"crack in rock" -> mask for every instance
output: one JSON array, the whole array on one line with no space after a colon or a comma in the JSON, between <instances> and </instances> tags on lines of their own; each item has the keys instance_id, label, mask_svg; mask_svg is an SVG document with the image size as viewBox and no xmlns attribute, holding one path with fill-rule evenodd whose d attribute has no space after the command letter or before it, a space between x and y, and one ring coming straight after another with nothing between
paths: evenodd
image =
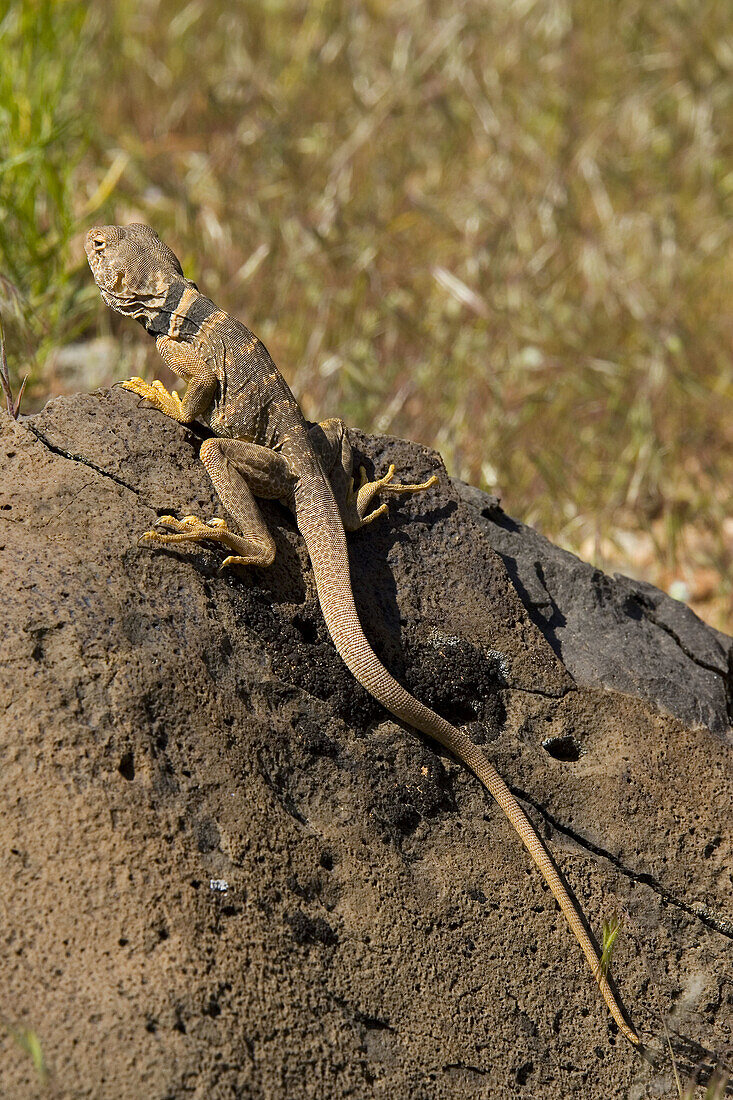
<instances>
[{"instance_id":1,"label":"crack in rock","mask_svg":"<svg viewBox=\"0 0 733 1100\"><path fill-rule=\"evenodd\" d=\"M457 1062L455 1063L448 1063L444 1064L443 1069L444 1072L448 1072L454 1070L459 1070L476 1074L480 1076L487 1076L492 1070L470 1064Z\"/></svg>"},{"instance_id":2,"label":"crack in rock","mask_svg":"<svg viewBox=\"0 0 733 1100\"><path fill-rule=\"evenodd\" d=\"M138 489L118 476L99 466L84 456L67 451L60 447L51 443L46 436L26 420L23 425L52 453L71 461L84 465L138 496L141 496Z\"/></svg>"},{"instance_id":3,"label":"crack in rock","mask_svg":"<svg viewBox=\"0 0 733 1100\"><path fill-rule=\"evenodd\" d=\"M648 620L672 639L686 657L699 667L708 671L721 678L725 694L728 717L733 726L733 645L728 649L727 667L721 667L705 660L686 645L682 638L672 625L662 620L657 613L656 608L639 593L634 593L632 597L637 601ZM725 661L725 656L721 648L721 659Z\"/></svg>"},{"instance_id":4,"label":"crack in rock","mask_svg":"<svg viewBox=\"0 0 733 1100\"><path fill-rule=\"evenodd\" d=\"M617 574L613 578L548 541L544 536L504 513L495 499L454 479L450 484L475 517L493 549L501 556L515 589L533 621L579 687L599 687L646 700L663 713L673 714L691 728L704 727L727 744L733 735L733 640L699 620L692 610L651 585Z\"/></svg>"},{"instance_id":5,"label":"crack in rock","mask_svg":"<svg viewBox=\"0 0 733 1100\"><path fill-rule=\"evenodd\" d=\"M715 931L733 940L733 923L726 918L714 913L705 906L694 907L676 897L670 892L650 874L637 872L628 867L610 852L597 845L561 822L546 810L543 806L521 789L510 785L510 789L515 796L533 807L550 826L573 840L589 852L610 862L616 870L631 880L649 887L667 902L700 921Z\"/></svg>"}]
</instances>

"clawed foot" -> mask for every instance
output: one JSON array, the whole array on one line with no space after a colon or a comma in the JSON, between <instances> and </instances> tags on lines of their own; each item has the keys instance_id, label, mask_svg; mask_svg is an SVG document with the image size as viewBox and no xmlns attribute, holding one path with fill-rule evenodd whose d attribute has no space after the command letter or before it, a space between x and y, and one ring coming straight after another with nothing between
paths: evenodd
<instances>
[{"instance_id":1,"label":"clawed foot","mask_svg":"<svg viewBox=\"0 0 733 1100\"><path fill-rule=\"evenodd\" d=\"M193 515L189 515L180 520L170 515L163 515L156 521L156 525L164 527L167 532L162 532L154 529L146 532L140 537L140 542L153 542L161 544L177 543L188 541L194 542L206 540L224 541L223 535L229 531L226 521L222 519L214 518L206 522Z\"/></svg>"},{"instance_id":2,"label":"clawed foot","mask_svg":"<svg viewBox=\"0 0 733 1100\"><path fill-rule=\"evenodd\" d=\"M438 482L437 476L433 476L423 483L394 483L392 479L395 473L395 466L391 464L385 476L370 482L364 466L360 467L359 484L355 482L347 500L347 506L349 510L355 510L359 518L360 525L365 525L372 522L387 511L387 504L383 503L371 512L367 511L373 499L381 493L391 493L395 495L425 491Z\"/></svg>"},{"instance_id":3,"label":"clawed foot","mask_svg":"<svg viewBox=\"0 0 733 1100\"><path fill-rule=\"evenodd\" d=\"M138 377L135 377L122 382L122 387L138 395L146 400L166 414L179 421L183 419L181 400L177 393L168 391L160 381L156 380L151 384Z\"/></svg>"},{"instance_id":4,"label":"clawed foot","mask_svg":"<svg viewBox=\"0 0 733 1100\"><path fill-rule=\"evenodd\" d=\"M163 545L188 542L214 541L219 542L236 553L228 555L219 568L220 571L233 565L264 566L270 565L274 557L274 548L268 541L254 537L248 539L231 531L224 519L216 518L204 521L193 515L189 515L180 520L170 515L160 516L155 525L165 527L164 531L152 530L145 532L138 541Z\"/></svg>"}]
</instances>

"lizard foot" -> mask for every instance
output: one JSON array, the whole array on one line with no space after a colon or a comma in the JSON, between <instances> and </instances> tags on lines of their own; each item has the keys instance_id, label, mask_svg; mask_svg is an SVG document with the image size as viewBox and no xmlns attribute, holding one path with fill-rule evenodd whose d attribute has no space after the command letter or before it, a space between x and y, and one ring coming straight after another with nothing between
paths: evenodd
<instances>
[{"instance_id":1,"label":"lizard foot","mask_svg":"<svg viewBox=\"0 0 733 1100\"><path fill-rule=\"evenodd\" d=\"M188 541L193 542L208 540L221 541L226 541L226 536L230 534L226 521L222 519L214 518L206 522L193 515L189 515L180 520L170 515L162 515L157 521L157 525L164 527L167 531L163 532L154 529L146 532L140 537L140 542L153 542L161 544L175 543Z\"/></svg>"},{"instance_id":2,"label":"lizard foot","mask_svg":"<svg viewBox=\"0 0 733 1100\"><path fill-rule=\"evenodd\" d=\"M167 391L164 385L159 380L155 380L151 385L139 377L135 377L122 382L122 387L135 393L169 416L177 420L182 420L182 411L181 400L177 393Z\"/></svg>"},{"instance_id":3,"label":"lizard foot","mask_svg":"<svg viewBox=\"0 0 733 1100\"><path fill-rule=\"evenodd\" d=\"M233 565L269 566L274 559L274 546L269 540L242 536L231 531L224 519L213 518L207 522L193 515L189 515L180 520L170 515L159 516L157 524L165 528L165 531L152 530L144 533L138 541L163 545L190 542L214 541L221 543L234 553L229 555L220 566L220 570Z\"/></svg>"},{"instance_id":4,"label":"lizard foot","mask_svg":"<svg viewBox=\"0 0 733 1100\"><path fill-rule=\"evenodd\" d=\"M360 468L359 484L354 483L354 487L350 492L347 501L347 508L351 511L355 511L358 517L359 526L365 525L372 522L387 511L387 504L383 503L371 512L369 510L371 503L380 493L384 494L391 493L396 495L419 492L429 489L433 485L437 483L438 478L434 475L423 483L398 483L392 481L395 471L395 467L392 463L384 476L374 481L370 482L364 466Z\"/></svg>"}]
</instances>

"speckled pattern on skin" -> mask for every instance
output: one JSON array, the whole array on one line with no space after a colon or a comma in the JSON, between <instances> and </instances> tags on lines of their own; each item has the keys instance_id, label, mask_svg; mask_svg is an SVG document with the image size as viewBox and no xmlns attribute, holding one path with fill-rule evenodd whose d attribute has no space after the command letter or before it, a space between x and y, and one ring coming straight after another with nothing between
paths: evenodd
<instances>
[{"instance_id":1,"label":"speckled pattern on skin","mask_svg":"<svg viewBox=\"0 0 733 1100\"><path fill-rule=\"evenodd\" d=\"M137 223L124 227L103 226L90 229L85 245L92 273L108 306L137 320L155 337L158 350L170 369L188 383L183 399L137 377L123 384L178 422L202 420L215 434L202 445L200 456L221 501L240 531L235 534L222 519L207 523L194 516L159 518L164 531L147 531L144 540L160 544L212 540L220 542L231 552L222 565L270 565L274 559L275 545L253 497L276 499L291 508L309 552L325 622L340 656L358 681L395 716L439 742L471 769L500 805L543 875L580 944L607 1005L621 1032L634 1044L640 1043L604 973L583 921L551 859L514 796L482 750L462 732L415 699L387 671L370 648L358 618L352 592L345 530L354 530L386 513L386 503L371 508L378 495L426 491L436 479L415 486L393 483L394 466L382 478L369 483L363 470L357 487L352 478L352 454L345 425L335 418L314 426L307 424L296 400L263 344L241 323L219 309L185 278L177 258L148 226Z\"/></svg>"}]
</instances>

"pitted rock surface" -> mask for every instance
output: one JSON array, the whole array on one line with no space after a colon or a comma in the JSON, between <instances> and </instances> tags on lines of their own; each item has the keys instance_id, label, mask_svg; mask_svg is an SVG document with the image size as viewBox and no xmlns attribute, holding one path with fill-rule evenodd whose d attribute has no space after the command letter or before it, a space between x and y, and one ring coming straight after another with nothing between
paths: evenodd
<instances>
[{"instance_id":1,"label":"pitted rock surface","mask_svg":"<svg viewBox=\"0 0 733 1100\"><path fill-rule=\"evenodd\" d=\"M202 433L177 425L118 388L56 401L17 424L0 415L0 532L6 621L0 736L3 1020L0 1097L383 1098L387 1100L585 1096L637 1098L675 1094L669 1059L654 1068L619 1038L560 913L508 823L473 777L413 731L402 729L350 678L326 634L302 542L286 510L263 503L279 552L270 571L218 573L221 550L151 549L136 542L161 513L222 515L196 454ZM482 493L448 480L437 455L413 444L356 435L357 446L380 472L392 460L406 481L440 474L436 490L390 506L390 518L350 537L353 581L365 629L385 664L421 698L481 740L551 848L595 931L616 910L625 915L612 966L623 1000L646 1042L660 1050L664 1011L681 1074L731 1058L732 1001L730 642L653 588L599 573L507 517ZM45 1090L11 1031L36 1033L52 1076Z\"/></svg>"}]
</instances>

